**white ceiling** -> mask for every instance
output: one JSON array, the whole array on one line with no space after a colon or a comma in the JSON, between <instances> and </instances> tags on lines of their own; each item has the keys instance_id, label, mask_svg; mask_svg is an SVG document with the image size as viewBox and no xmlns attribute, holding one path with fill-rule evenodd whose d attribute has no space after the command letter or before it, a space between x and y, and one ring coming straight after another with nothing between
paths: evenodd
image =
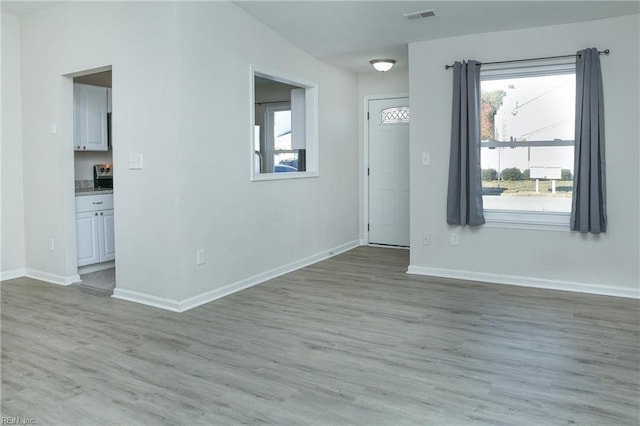
<instances>
[{"instance_id":1,"label":"white ceiling","mask_svg":"<svg viewBox=\"0 0 640 426\"><path fill-rule=\"evenodd\" d=\"M236 4L257 19L310 54L324 61L358 72L373 72L368 61L375 58L396 58L398 67L406 67L408 63L407 43L468 34L575 22L640 13L640 1L575 1L536 0L486 1L482 0L466 1L379 1L357 0L353 1L333 0L316 1L298 0L283 1L265 0L236 0ZM61 3L61 1L1 1L2 11L20 16ZM420 21L408 22L403 14L434 8L437 16Z\"/></svg>"},{"instance_id":2,"label":"white ceiling","mask_svg":"<svg viewBox=\"0 0 640 426\"><path fill-rule=\"evenodd\" d=\"M324 61L359 72L372 71L368 61L375 58L387 57L397 59L399 67L407 65L407 43L467 34L577 22L640 13L640 1L468 1L304 1L240 0L235 3L253 16L312 55ZM425 20L409 22L404 18L403 14L435 8L436 16Z\"/></svg>"}]
</instances>

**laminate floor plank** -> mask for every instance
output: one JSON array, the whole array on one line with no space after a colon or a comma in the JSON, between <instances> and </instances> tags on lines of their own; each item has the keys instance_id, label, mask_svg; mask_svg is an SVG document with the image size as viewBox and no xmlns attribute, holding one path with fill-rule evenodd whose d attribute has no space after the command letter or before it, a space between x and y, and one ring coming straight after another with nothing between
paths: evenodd
<instances>
[{"instance_id":1,"label":"laminate floor plank","mask_svg":"<svg viewBox=\"0 0 640 426\"><path fill-rule=\"evenodd\" d=\"M583 424L640 425L640 300L406 275L408 250L361 247L189 311L178 314L106 297L104 292L80 286L60 287L25 278L2 282L2 416L33 418L38 425L173 425L181 424L420 425L429 424L500 425Z\"/></svg>"}]
</instances>

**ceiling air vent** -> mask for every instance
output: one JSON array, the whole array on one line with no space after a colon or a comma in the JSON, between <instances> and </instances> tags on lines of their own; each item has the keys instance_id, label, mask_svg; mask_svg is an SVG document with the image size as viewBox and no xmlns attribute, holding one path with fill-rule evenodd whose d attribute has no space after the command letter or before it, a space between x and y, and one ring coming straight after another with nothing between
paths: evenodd
<instances>
[{"instance_id":1,"label":"ceiling air vent","mask_svg":"<svg viewBox=\"0 0 640 426\"><path fill-rule=\"evenodd\" d=\"M435 16L435 10L431 9L432 10L427 10L410 13L404 14L404 16L407 20L411 22L431 17Z\"/></svg>"}]
</instances>

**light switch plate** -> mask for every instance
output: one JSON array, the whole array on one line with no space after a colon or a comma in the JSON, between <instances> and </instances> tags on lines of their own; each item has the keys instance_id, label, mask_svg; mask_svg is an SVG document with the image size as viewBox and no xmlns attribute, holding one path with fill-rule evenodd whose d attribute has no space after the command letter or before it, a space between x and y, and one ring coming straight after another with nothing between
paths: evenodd
<instances>
[{"instance_id":1,"label":"light switch plate","mask_svg":"<svg viewBox=\"0 0 640 426\"><path fill-rule=\"evenodd\" d=\"M130 154L129 157L129 169L132 170L141 170L143 167L143 158L142 154Z\"/></svg>"},{"instance_id":2,"label":"light switch plate","mask_svg":"<svg viewBox=\"0 0 640 426\"><path fill-rule=\"evenodd\" d=\"M201 248L202 249L197 249L196 258L196 263L197 265L201 265L205 263L206 262L205 253L205 249Z\"/></svg>"}]
</instances>

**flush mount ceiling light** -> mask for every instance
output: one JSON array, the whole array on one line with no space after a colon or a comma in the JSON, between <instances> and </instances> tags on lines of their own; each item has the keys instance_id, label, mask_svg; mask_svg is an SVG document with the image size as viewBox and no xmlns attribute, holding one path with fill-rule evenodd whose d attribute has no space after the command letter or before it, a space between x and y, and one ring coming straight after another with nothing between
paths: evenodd
<instances>
[{"instance_id":1,"label":"flush mount ceiling light","mask_svg":"<svg viewBox=\"0 0 640 426\"><path fill-rule=\"evenodd\" d=\"M370 61L370 64L378 71L382 72L386 72L390 70L394 65L396 62L396 60L390 59L375 59Z\"/></svg>"}]
</instances>

